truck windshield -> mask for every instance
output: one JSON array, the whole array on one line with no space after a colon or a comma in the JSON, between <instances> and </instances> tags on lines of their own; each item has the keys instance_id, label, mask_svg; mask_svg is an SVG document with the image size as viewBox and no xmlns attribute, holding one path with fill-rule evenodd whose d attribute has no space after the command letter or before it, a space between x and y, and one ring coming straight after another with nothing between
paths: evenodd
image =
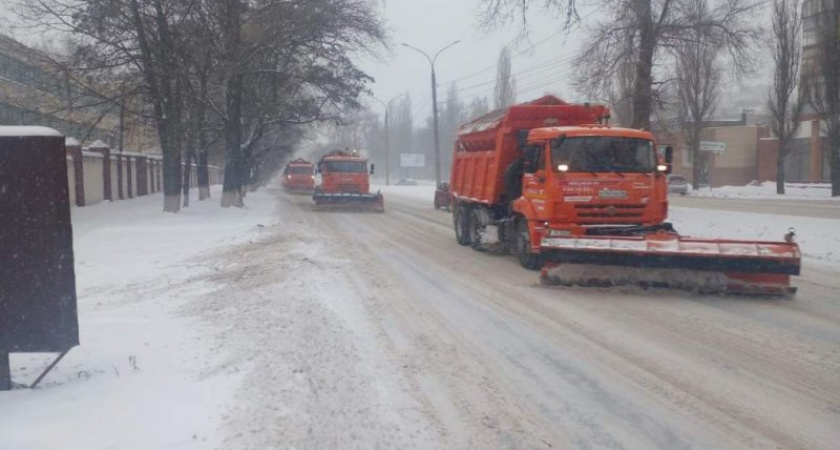
<instances>
[{"instance_id":1,"label":"truck windshield","mask_svg":"<svg viewBox=\"0 0 840 450\"><path fill-rule=\"evenodd\" d=\"M573 172L653 172L656 167L656 160L652 141L643 139L601 136L590 136L558 139L552 142L552 166L556 171L562 166L568 166L566 171Z\"/></svg>"},{"instance_id":2,"label":"truck windshield","mask_svg":"<svg viewBox=\"0 0 840 450\"><path fill-rule=\"evenodd\" d=\"M326 172L358 173L366 173L367 171L366 162L362 161L325 161L321 169Z\"/></svg>"},{"instance_id":3,"label":"truck windshield","mask_svg":"<svg viewBox=\"0 0 840 450\"><path fill-rule=\"evenodd\" d=\"M310 174L313 172L313 168L308 166L289 166L287 169L286 173L289 174Z\"/></svg>"}]
</instances>

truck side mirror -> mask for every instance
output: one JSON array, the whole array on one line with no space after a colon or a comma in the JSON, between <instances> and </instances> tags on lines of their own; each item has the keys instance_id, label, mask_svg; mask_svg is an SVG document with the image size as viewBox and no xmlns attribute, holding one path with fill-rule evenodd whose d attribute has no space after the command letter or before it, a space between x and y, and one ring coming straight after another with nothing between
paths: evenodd
<instances>
[{"instance_id":1,"label":"truck side mirror","mask_svg":"<svg viewBox=\"0 0 840 450\"><path fill-rule=\"evenodd\" d=\"M371 164L370 167L370 175L374 175L375 173L375 164Z\"/></svg>"},{"instance_id":2,"label":"truck side mirror","mask_svg":"<svg viewBox=\"0 0 840 450\"><path fill-rule=\"evenodd\" d=\"M673 147L671 146L666 146L665 151L665 160L666 164L671 165L673 162Z\"/></svg>"}]
</instances>

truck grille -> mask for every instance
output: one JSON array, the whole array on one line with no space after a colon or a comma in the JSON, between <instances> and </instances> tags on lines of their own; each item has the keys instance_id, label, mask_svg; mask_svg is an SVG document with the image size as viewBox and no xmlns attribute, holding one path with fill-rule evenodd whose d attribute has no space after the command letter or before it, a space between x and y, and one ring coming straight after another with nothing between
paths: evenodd
<instances>
[{"instance_id":1,"label":"truck grille","mask_svg":"<svg viewBox=\"0 0 840 450\"><path fill-rule=\"evenodd\" d=\"M642 218L646 205L642 204L580 204L575 206L578 216L582 218Z\"/></svg>"},{"instance_id":2,"label":"truck grille","mask_svg":"<svg viewBox=\"0 0 840 450\"><path fill-rule=\"evenodd\" d=\"M336 186L338 187L337 188L338 192L353 193L360 193L360 189L358 185L351 183L341 183Z\"/></svg>"}]
</instances>

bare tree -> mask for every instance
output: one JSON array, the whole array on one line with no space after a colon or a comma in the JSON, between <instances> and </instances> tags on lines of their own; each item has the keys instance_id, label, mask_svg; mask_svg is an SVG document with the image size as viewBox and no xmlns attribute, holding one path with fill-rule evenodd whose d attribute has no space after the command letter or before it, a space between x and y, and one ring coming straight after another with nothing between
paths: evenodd
<instances>
[{"instance_id":1,"label":"bare tree","mask_svg":"<svg viewBox=\"0 0 840 450\"><path fill-rule=\"evenodd\" d=\"M796 99L793 98L798 82L801 59L801 20L799 0L775 0L773 6L772 31L773 36L772 47L774 66L773 85L769 94L768 105L772 120L772 129L779 141L777 164L777 194L785 194L785 163L800 127L799 118L807 101L807 97L801 93Z\"/></svg>"},{"instance_id":2,"label":"bare tree","mask_svg":"<svg viewBox=\"0 0 840 450\"><path fill-rule=\"evenodd\" d=\"M516 82L512 72L511 56L509 48L505 45L500 52L498 62L495 89L495 105L496 109L505 108L515 103L516 99Z\"/></svg>"},{"instance_id":3,"label":"bare tree","mask_svg":"<svg viewBox=\"0 0 840 450\"><path fill-rule=\"evenodd\" d=\"M692 166L692 187L697 190L706 163L705 156L700 153L701 135L716 107L719 97L719 90L722 74L717 62L718 48L715 41L708 32L700 28L693 28L683 35L684 40L673 49L676 59L676 82L678 121L685 138ZM701 0L693 4L697 10L690 12L702 22L705 14L706 2Z\"/></svg>"},{"instance_id":4,"label":"bare tree","mask_svg":"<svg viewBox=\"0 0 840 450\"><path fill-rule=\"evenodd\" d=\"M460 99L459 90L457 84L453 82L450 85L447 92L447 96L441 116L441 136L444 143L443 149L444 153L443 164L444 179L448 177L451 172L451 155L457 135L458 127L465 121L466 112L463 104Z\"/></svg>"},{"instance_id":5,"label":"bare tree","mask_svg":"<svg viewBox=\"0 0 840 450\"><path fill-rule=\"evenodd\" d=\"M743 72L752 67L754 57L752 49L760 37L760 29L753 19L755 8L760 2L756 0L729 0L715 2L701 21L692 13L698 9L692 5L700 0L596 0L611 17L592 28L588 45L584 47L575 63L580 68L581 78L605 86L626 61L632 61L634 66L632 105L633 117L631 127L649 129L657 95L655 88L661 86L665 79L657 79L654 70L657 63L664 63L671 54L670 50L682 42L687 32L699 30L709 35L719 49L728 55L736 71ZM579 18L577 14L577 0L483 0L484 22L491 27L518 21L527 29L527 13L536 8L551 13L565 12L565 24L567 28Z\"/></svg>"},{"instance_id":6,"label":"bare tree","mask_svg":"<svg viewBox=\"0 0 840 450\"><path fill-rule=\"evenodd\" d=\"M633 120L633 97L634 77L635 71L631 61L622 64L620 68L616 73L614 77L609 80L606 90L611 108L614 121L624 126L630 126Z\"/></svg>"},{"instance_id":7,"label":"bare tree","mask_svg":"<svg viewBox=\"0 0 840 450\"><path fill-rule=\"evenodd\" d=\"M840 196L840 0L818 0L817 5L818 14L814 15L814 31L816 54L806 67L807 73L803 74L809 88L812 105L818 114L826 134L826 148L828 148L832 187L832 196Z\"/></svg>"},{"instance_id":8,"label":"bare tree","mask_svg":"<svg viewBox=\"0 0 840 450\"><path fill-rule=\"evenodd\" d=\"M100 73L114 80L135 77L143 80L142 88L151 107L163 155L164 212L179 212L181 191L182 92L179 51L188 48L178 31L178 26L189 6L179 1L147 0L83 0L68 2L61 0L20 1L24 19L34 25L72 34L79 40L77 56L87 64L81 70Z\"/></svg>"},{"instance_id":9,"label":"bare tree","mask_svg":"<svg viewBox=\"0 0 840 450\"><path fill-rule=\"evenodd\" d=\"M466 120L472 120L486 114L490 111L488 100L486 97L480 97L476 96L470 103L469 108L469 116Z\"/></svg>"},{"instance_id":10,"label":"bare tree","mask_svg":"<svg viewBox=\"0 0 840 450\"><path fill-rule=\"evenodd\" d=\"M390 117L390 129L393 148L397 154L402 153L410 152L413 146L414 130L414 121L411 95L407 92L404 96L394 102Z\"/></svg>"}]
</instances>

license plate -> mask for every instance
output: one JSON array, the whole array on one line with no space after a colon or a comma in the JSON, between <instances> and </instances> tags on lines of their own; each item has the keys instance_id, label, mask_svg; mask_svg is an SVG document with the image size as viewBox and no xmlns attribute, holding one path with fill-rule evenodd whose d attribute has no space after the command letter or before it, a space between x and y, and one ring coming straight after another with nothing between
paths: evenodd
<instances>
[{"instance_id":1,"label":"license plate","mask_svg":"<svg viewBox=\"0 0 840 450\"><path fill-rule=\"evenodd\" d=\"M627 191L621 190L601 189L598 194L599 198L610 199L627 199Z\"/></svg>"}]
</instances>

